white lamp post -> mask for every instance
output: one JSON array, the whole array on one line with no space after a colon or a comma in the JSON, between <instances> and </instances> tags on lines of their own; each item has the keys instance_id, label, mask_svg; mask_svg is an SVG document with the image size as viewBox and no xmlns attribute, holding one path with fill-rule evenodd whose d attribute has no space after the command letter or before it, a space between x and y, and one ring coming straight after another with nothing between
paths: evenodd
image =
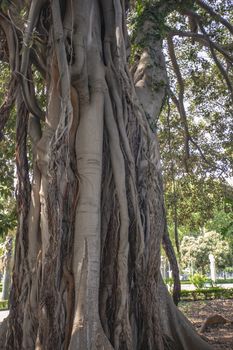
<instances>
[{"instance_id":1,"label":"white lamp post","mask_svg":"<svg viewBox=\"0 0 233 350\"><path fill-rule=\"evenodd\" d=\"M212 281L216 282L216 272L215 263L215 259L213 255L214 254L209 254L210 265L210 269L211 279Z\"/></svg>"}]
</instances>

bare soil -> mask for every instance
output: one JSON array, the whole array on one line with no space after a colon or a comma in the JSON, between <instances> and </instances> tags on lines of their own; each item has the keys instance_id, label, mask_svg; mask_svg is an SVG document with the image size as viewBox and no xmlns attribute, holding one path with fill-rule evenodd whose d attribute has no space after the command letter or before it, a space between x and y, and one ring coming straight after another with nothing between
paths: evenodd
<instances>
[{"instance_id":1,"label":"bare soil","mask_svg":"<svg viewBox=\"0 0 233 350\"><path fill-rule=\"evenodd\" d=\"M232 323L213 325L209 326L206 330L201 336L206 337L208 342L214 345L213 349L220 350L233 350L233 300L209 300L207 301L183 302L179 303L179 308L186 316L192 323L197 331L199 332L203 323L207 317L216 314L222 315L225 318L232 322Z\"/></svg>"}]
</instances>

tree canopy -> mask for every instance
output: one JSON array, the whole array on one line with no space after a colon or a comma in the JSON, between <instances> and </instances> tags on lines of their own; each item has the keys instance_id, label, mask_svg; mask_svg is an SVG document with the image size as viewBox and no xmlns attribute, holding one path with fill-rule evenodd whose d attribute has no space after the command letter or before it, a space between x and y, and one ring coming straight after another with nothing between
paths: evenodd
<instances>
[{"instance_id":1,"label":"tree canopy","mask_svg":"<svg viewBox=\"0 0 233 350\"><path fill-rule=\"evenodd\" d=\"M229 243L221 238L221 235L213 231L203 233L197 237L193 236L184 236L181 242L181 245L182 267L187 269L188 268L203 274L205 274L210 271L210 267L209 254L212 254L215 258L216 268L219 270L223 269L231 264L232 260L232 252L230 248Z\"/></svg>"}]
</instances>

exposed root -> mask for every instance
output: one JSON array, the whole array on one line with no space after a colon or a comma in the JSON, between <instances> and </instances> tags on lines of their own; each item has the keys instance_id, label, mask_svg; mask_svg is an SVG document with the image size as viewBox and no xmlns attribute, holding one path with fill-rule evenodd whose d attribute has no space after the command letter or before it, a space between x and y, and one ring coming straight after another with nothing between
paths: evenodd
<instances>
[{"instance_id":1,"label":"exposed root","mask_svg":"<svg viewBox=\"0 0 233 350\"><path fill-rule=\"evenodd\" d=\"M128 293L128 255L129 251L128 232L129 226L128 205L125 180L125 165L123 155L120 146L120 141L117 126L114 117L110 98L108 93L105 96L105 119L107 130L108 130L110 151L113 174L119 203L120 223L118 253L117 272L117 300L118 298L117 308L116 323L114 339L114 345L117 350L120 346L120 334L125 333L129 348L131 347L130 343L132 338L130 334L131 330L129 325L128 312L128 303L127 299Z\"/></svg>"},{"instance_id":2,"label":"exposed root","mask_svg":"<svg viewBox=\"0 0 233 350\"><path fill-rule=\"evenodd\" d=\"M230 323L233 323L233 321L231 321L222 316L218 314L213 314L215 315L211 315L208 317L206 319L203 323L200 330L200 333L204 333L208 327L210 327L214 325Z\"/></svg>"},{"instance_id":3,"label":"exposed root","mask_svg":"<svg viewBox=\"0 0 233 350\"><path fill-rule=\"evenodd\" d=\"M162 321L162 325L163 331L168 337L174 341L178 349L187 350L195 350L199 349L204 350L213 350L213 347L202 339L196 332L191 324L180 311L176 308L168 294L168 292L161 278L160 281L159 294L161 303L160 312L160 316Z\"/></svg>"}]
</instances>

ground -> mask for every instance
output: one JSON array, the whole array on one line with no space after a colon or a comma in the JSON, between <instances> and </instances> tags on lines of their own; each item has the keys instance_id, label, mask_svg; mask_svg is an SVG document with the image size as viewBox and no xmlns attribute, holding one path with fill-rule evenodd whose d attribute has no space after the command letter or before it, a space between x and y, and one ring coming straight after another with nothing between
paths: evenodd
<instances>
[{"instance_id":1,"label":"ground","mask_svg":"<svg viewBox=\"0 0 233 350\"><path fill-rule=\"evenodd\" d=\"M209 316L217 313L221 315L228 320L233 321L233 300L208 300L210 301L181 302L179 305L180 310L186 315L193 324L197 331L199 331L205 319ZM216 350L233 350L233 324L227 323L229 324L222 324L215 326L210 326L207 330L203 335L211 344L215 345ZM8 311L0 311L0 323L8 315Z\"/></svg>"},{"instance_id":2,"label":"ground","mask_svg":"<svg viewBox=\"0 0 233 350\"><path fill-rule=\"evenodd\" d=\"M207 301L185 302L180 303L179 308L188 318L193 324L197 331L199 331L205 319L210 316L214 314L218 314L222 316L230 321L233 321L233 312L232 314L233 306L233 300L209 300ZM206 330L202 335L207 338L209 343L215 345L215 350L228 350L233 349L233 323L227 323L225 324L213 325Z\"/></svg>"}]
</instances>

